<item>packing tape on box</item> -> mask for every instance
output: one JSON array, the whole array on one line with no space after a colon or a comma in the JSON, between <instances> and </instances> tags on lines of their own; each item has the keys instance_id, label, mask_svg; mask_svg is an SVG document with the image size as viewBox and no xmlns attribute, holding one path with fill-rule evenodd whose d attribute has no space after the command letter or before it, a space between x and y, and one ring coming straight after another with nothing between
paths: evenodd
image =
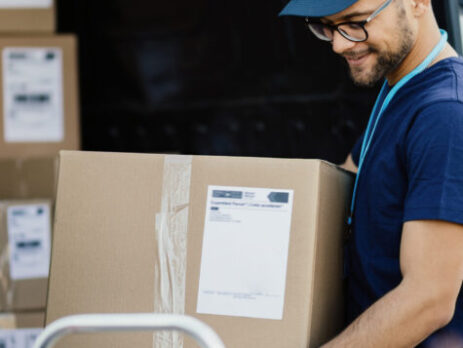
<instances>
[{"instance_id":1,"label":"packing tape on box","mask_svg":"<svg viewBox=\"0 0 463 348\"><path fill-rule=\"evenodd\" d=\"M9 264L9 246L6 242L4 246L0 252L0 307L4 310L12 305L13 294L10 277ZM5 215L0 217L0 223L5 224L6 226L6 221L7 217L5 212ZM0 204L3 208L3 203ZM0 210L4 211L4 209Z\"/></svg>"},{"instance_id":2,"label":"packing tape on box","mask_svg":"<svg viewBox=\"0 0 463 348\"><path fill-rule=\"evenodd\" d=\"M28 190L28 188L26 184L26 181L21 177L20 181L19 182L19 188L18 186L20 196L22 197L26 197ZM16 160L16 167L17 173L23 173L23 159L20 158Z\"/></svg>"},{"instance_id":3,"label":"packing tape on box","mask_svg":"<svg viewBox=\"0 0 463 348\"><path fill-rule=\"evenodd\" d=\"M13 305L13 301L14 287L15 283L11 280L10 273L9 250L9 246L7 243L2 250L0 254L0 296L5 302L0 304L4 310L10 310Z\"/></svg>"},{"instance_id":4,"label":"packing tape on box","mask_svg":"<svg viewBox=\"0 0 463 348\"><path fill-rule=\"evenodd\" d=\"M163 173L161 210L156 216L156 238L158 249L158 261L155 266L154 309L155 313L185 314L185 292L187 252L188 213L189 211L192 156L182 156L170 155L165 157ZM154 333L153 347L160 348L183 348L183 336L177 331L163 331Z\"/></svg>"}]
</instances>

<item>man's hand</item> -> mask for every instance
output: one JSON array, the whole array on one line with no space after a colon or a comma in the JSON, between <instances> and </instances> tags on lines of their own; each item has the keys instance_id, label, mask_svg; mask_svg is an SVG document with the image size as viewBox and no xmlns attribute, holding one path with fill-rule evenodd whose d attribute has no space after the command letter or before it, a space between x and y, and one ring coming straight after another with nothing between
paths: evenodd
<instances>
[{"instance_id":1,"label":"man's hand","mask_svg":"<svg viewBox=\"0 0 463 348\"><path fill-rule=\"evenodd\" d=\"M358 169L352 158L352 156L353 155L349 154L346 160L343 164L340 165L340 167L344 169L352 172L357 173Z\"/></svg>"},{"instance_id":2,"label":"man's hand","mask_svg":"<svg viewBox=\"0 0 463 348\"><path fill-rule=\"evenodd\" d=\"M340 347L414 347L435 331L449 323L453 316L457 297L461 288L463 277L463 226L441 221L412 221L404 224L401 245L400 260L403 279L399 286L387 294L368 309L342 333L332 341L323 346L323 348Z\"/></svg>"}]
</instances>

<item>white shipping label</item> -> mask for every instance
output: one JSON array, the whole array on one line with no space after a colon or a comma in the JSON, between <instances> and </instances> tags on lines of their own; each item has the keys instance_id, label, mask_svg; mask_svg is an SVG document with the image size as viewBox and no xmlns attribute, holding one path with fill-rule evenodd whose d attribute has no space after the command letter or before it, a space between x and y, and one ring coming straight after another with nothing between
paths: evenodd
<instances>
[{"instance_id":1,"label":"white shipping label","mask_svg":"<svg viewBox=\"0 0 463 348\"><path fill-rule=\"evenodd\" d=\"M15 206L8 207L7 212L8 242L9 247L10 273L10 277L14 280L38 278L44 278L48 277L49 272L51 241L51 233L50 210L49 206L45 204L31 204L27 205Z\"/></svg>"},{"instance_id":2,"label":"white shipping label","mask_svg":"<svg viewBox=\"0 0 463 348\"><path fill-rule=\"evenodd\" d=\"M293 190L234 187L209 186L208 191L200 275L197 309L197 313L281 320L283 316L287 266L293 198Z\"/></svg>"},{"instance_id":3,"label":"white shipping label","mask_svg":"<svg viewBox=\"0 0 463 348\"><path fill-rule=\"evenodd\" d=\"M4 122L4 137L6 142L61 142L64 138L63 84L62 79L62 50L58 48L30 48L11 47L3 49L3 78Z\"/></svg>"},{"instance_id":4,"label":"white shipping label","mask_svg":"<svg viewBox=\"0 0 463 348\"><path fill-rule=\"evenodd\" d=\"M0 348L32 348L37 338L41 333L44 329L36 328L31 329L18 329L4 330L0 330Z\"/></svg>"},{"instance_id":5,"label":"white shipping label","mask_svg":"<svg viewBox=\"0 0 463 348\"><path fill-rule=\"evenodd\" d=\"M0 9L3 8L48 8L52 7L52 0L0 0Z\"/></svg>"}]
</instances>

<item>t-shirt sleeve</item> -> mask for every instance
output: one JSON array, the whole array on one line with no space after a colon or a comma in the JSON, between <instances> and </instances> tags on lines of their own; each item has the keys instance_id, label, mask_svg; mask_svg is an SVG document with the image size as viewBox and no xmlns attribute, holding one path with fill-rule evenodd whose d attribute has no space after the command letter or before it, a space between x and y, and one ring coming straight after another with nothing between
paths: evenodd
<instances>
[{"instance_id":1,"label":"t-shirt sleeve","mask_svg":"<svg viewBox=\"0 0 463 348\"><path fill-rule=\"evenodd\" d=\"M439 102L425 108L417 117L407 136L405 144L406 158L406 167L409 183L404 210L404 221L419 220L441 220L463 224L463 104L456 101Z\"/></svg>"},{"instance_id":2,"label":"t-shirt sleeve","mask_svg":"<svg viewBox=\"0 0 463 348\"><path fill-rule=\"evenodd\" d=\"M353 147L351 151L351 154L353 161L358 168L359 164L361 149L364 137L364 133L363 133L356 142Z\"/></svg>"}]
</instances>

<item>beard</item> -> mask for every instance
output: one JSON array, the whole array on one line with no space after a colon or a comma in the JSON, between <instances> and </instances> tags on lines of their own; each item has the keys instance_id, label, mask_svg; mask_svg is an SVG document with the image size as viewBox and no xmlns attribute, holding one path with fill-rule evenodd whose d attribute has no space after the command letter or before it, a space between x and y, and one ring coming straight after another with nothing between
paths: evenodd
<instances>
[{"instance_id":1,"label":"beard","mask_svg":"<svg viewBox=\"0 0 463 348\"><path fill-rule=\"evenodd\" d=\"M366 87L371 87L381 80L387 75L395 70L409 53L414 45L413 33L406 21L404 12L400 10L398 18L397 33L396 37L399 42L394 50L390 49L382 50L371 45L363 53L346 53L345 56L360 56L366 54L371 54L376 56L376 61L370 69L361 67L350 67L350 75L354 83L359 86Z\"/></svg>"},{"instance_id":2,"label":"beard","mask_svg":"<svg viewBox=\"0 0 463 348\"><path fill-rule=\"evenodd\" d=\"M403 60L409 53L413 44L412 38L408 36L403 38L401 45L396 51L381 51L371 46L366 53L376 55L376 61L372 68L368 70L366 68L358 67L350 67L350 75L354 83L359 86L368 87L374 86L375 84L397 68Z\"/></svg>"}]
</instances>

